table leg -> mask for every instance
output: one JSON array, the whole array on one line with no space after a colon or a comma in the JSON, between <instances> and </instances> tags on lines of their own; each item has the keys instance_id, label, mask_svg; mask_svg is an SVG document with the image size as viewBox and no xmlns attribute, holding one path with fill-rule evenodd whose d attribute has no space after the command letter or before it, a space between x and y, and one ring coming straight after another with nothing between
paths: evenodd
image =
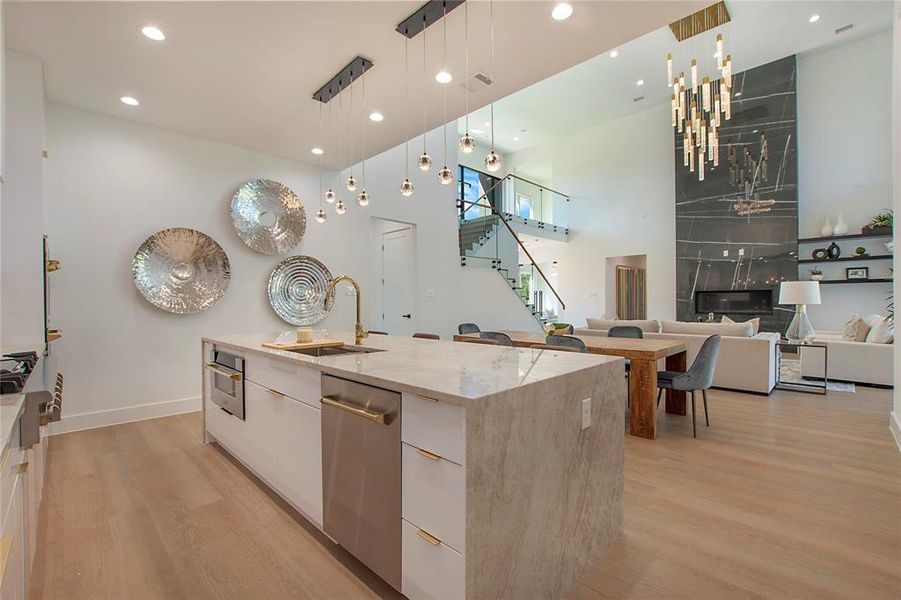
<instances>
[{"instance_id":1,"label":"table leg","mask_svg":"<svg viewBox=\"0 0 901 600\"><path fill-rule=\"evenodd\" d=\"M686 415L686 391L666 390L666 413L671 414ZM666 371L672 371L685 372L687 369L687 356L685 351L671 355L666 358Z\"/></svg>"},{"instance_id":2,"label":"table leg","mask_svg":"<svg viewBox=\"0 0 901 600\"><path fill-rule=\"evenodd\" d=\"M631 398L630 413L630 434L636 436L651 439L656 439L657 408L656 403L657 381L657 373L656 360L638 360L632 359L629 381Z\"/></svg>"}]
</instances>

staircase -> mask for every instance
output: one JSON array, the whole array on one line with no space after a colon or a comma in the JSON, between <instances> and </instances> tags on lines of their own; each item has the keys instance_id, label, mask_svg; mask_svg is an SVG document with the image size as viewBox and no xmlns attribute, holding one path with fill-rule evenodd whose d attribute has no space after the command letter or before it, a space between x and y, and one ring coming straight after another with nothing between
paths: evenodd
<instances>
[{"instance_id":1,"label":"staircase","mask_svg":"<svg viewBox=\"0 0 901 600\"><path fill-rule=\"evenodd\" d=\"M552 319L530 298L529 290L524 289L520 276L523 271L529 271L531 281L536 289L544 288L550 291L541 294L553 293L555 297L559 298L514 232L505 216L489 206L482 204L477 205L492 210L490 215L471 218L463 218L466 210L475 203L459 200L461 217L459 221L459 242L461 261L461 266L471 268L488 268L496 271L515 294L538 323L543 326ZM529 263L520 264L520 248L529 257ZM561 300L560 307L565 308Z\"/></svg>"}]
</instances>

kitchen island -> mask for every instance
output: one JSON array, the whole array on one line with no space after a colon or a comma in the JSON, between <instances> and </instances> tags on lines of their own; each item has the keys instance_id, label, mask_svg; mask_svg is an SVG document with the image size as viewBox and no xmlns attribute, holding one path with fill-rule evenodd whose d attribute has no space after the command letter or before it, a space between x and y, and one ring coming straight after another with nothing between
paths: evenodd
<instances>
[{"instance_id":1,"label":"kitchen island","mask_svg":"<svg viewBox=\"0 0 901 600\"><path fill-rule=\"evenodd\" d=\"M352 334L336 336L345 347L300 353L261 346L294 334L287 334L210 336L203 338L204 437L220 444L313 523L408 598L562 597L622 530L625 377L621 358L374 335L355 346ZM227 398L213 401L224 390L243 388L240 411ZM382 398L397 397L395 408L385 409Z\"/></svg>"}]
</instances>

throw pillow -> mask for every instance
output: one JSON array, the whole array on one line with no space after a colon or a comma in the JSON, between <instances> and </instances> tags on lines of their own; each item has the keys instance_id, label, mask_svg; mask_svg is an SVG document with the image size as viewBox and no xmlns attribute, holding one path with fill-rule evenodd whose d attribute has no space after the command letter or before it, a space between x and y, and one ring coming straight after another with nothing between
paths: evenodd
<instances>
[{"instance_id":1,"label":"throw pillow","mask_svg":"<svg viewBox=\"0 0 901 600\"><path fill-rule=\"evenodd\" d=\"M870 325L862 319L859 315L855 315L844 325L842 337L843 341L860 342L864 342L865 341L870 330Z\"/></svg>"},{"instance_id":2,"label":"throw pillow","mask_svg":"<svg viewBox=\"0 0 901 600\"><path fill-rule=\"evenodd\" d=\"M733 320L729 317L724 314L720 322L725 323L749 323L752 325L753 331L752 335L756 335L759 333L760 325L760 318L753 318L743 322Z\"/></svg>"},{"instance_id":3,"label":"throw pillow","mask_svg":"<svg viewBox=\"0 0 901 600\"><path fill-rule=\"evenodd\" d=\"M888 319L884 319L872 327L865 338L866 343L871 343L888 344L893 343L894 331L894 323L887 320Z\"/></svg>"}]
</instances>

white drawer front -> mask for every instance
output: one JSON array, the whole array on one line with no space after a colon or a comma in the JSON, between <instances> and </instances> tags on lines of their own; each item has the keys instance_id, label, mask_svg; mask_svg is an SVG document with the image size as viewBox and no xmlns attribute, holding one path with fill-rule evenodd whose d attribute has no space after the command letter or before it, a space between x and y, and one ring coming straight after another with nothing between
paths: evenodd
<instances>
[{"instance_id":1,"label":"white drawer front","mask_svg":"<svg viewBox=\"0 0 901 600\"><path fill-rule=\"evenodd\" d=\"M248 353L245 357L245 376L247 380L302 401L318 409L321 395L320 370L304 366L287 359L269 358L265 356Z\"/></svg>"},{"instance_id":2,"label":"white drawer front","mask_svg":"<svg viewBox=\"0 0 901 600\"><path fill-rule=\"evenodd\" d=\"M432 599L462 600L465 596L465 568L464 557L442 543L435 545L417 534L418 528L402 520L402 593L411 600Z\"/></svg>"},{"instance_id":3,"label":"white drawer front","mask_svg":"<svg viewBox=\"0 0 901 600\"><path fill-rule=\"evenodd\" d=\"M402 400L402 441L440 456L463 466L465 449L464 434L465 412L463 407L445 402L431 400L404 393Z\"/></svg>"},{"instance_id":4,"label":"white drawer front","mask_svg":"<svg viewBox=\"0 0 901 600\"><path fill-rule=\"evenodd\" d=\"M463 467L447 460L423 454L421 450L403 443L403 518L428 532L461 554L465 552L465 475Z\"/></svg>"},{"instance_id":5,"label":"white drawer front","mask_svg":"<svg viewBox=\"0 0 901 600\"><path fill-rule=\"evenodd\" d=\"M221 409L218 405L207 399L206 404L206 429L218 442L233 454L240 457L245 454L246 449L244 425L243 421Z\"/></svg>"}]
</instances>

